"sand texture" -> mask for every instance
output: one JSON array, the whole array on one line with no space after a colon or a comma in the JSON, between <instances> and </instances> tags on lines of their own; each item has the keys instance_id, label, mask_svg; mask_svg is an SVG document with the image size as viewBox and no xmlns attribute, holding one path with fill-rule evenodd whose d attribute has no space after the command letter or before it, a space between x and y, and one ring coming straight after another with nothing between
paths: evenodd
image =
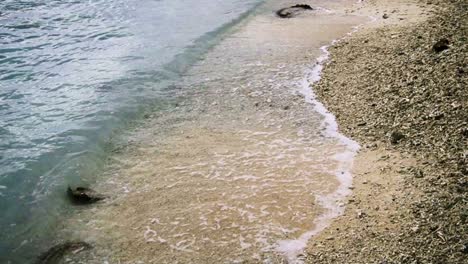
<instances>
[{"instance_id":1,"label":"sand texture","mask_svg":"<svg viewBox=\"0 0 468 264\"><path fill-rule=\"evenodd\" d=\"M309 246L308 263L465 263L468 256L467 203L467 140L468 136L467 43L467 1L460 0L445 1L415 1L421 14L413 18L405 17L405 4L401 1L364 1L364 6L351 12L372 12L377 22L331 48L331 59L325 68L321 82L314 87L321 101L336 115L343 133L365 146L355 162L354 194L349 199L345 215L336 220L331 227L314 239ZM433 46L438 42L446 45Z\"/></svg>"}]
</instances>

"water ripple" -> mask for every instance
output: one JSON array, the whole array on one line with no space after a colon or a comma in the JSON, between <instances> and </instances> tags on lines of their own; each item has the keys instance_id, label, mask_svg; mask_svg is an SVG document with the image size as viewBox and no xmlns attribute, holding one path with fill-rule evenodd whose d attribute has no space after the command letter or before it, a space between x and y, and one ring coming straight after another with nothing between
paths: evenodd
<instances>
[{"instance_id":1,"label":"water ripple","mask_svg":"<svg viewBox=\"0 0 468 264\"><path fill-rule=\"evenodd\" d=\"M213 45L209 40L216 37L217 28L234 20L260 0L240 0L223 2L210 0L163 1L143 0L0 0L0 185L7 189L0 192L0 229L9 231L0 236L0 262L26 263L40 243L33 242L32 237L43 238L53 230L55 218L61 214L59 208L64 202L60 191L67 184L84 181L93 181L96 170L104 160L106 142L112 133L140 115L145 108L166 105L173 99L178 89L164 89L173 82L189 64L196 60L206 48L199 47Z\"/></svg>"}]
</instances>

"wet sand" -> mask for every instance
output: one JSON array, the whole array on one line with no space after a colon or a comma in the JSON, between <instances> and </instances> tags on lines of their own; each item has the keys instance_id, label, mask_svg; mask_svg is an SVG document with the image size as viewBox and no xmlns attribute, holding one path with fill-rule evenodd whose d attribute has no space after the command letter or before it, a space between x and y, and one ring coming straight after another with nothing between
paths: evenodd
<instances>
[{"instance_id":1,"label":"wet sand","mask_svg":"<svg viewBox=\"0 0 468 264\"><path fill-rule=\"evenodd\" d=\"M125 136L126 143L115 150L98 190L111 194L111 198L95 207L81 210L67 222L63 236L84 240L94 245L94 250L74 256L70 262L99 263L248 263L294 263L304 259L302 251L310 237L327 226L331 219L344 211L344 197L350 193L352 157L356 150L356 144L338 137L333 125L325 122L324 113L317 112L316 102L307 102L303 92L310 88L308 82L317 77L309 75L317 58L323 54L320 47L346 35L354 26L369 21L368 17L346 14L347 8L354 4L347 1L310 1L310 5L322 7L290 19L280 19L273 14L278 8L295 4L291 1L272 1L260 7L259 11L231 30L219 44L188 72L183 80L172 88L179 93L179 100L173 108L151 114L145 123Z\"/></svg>"}]
</instances>

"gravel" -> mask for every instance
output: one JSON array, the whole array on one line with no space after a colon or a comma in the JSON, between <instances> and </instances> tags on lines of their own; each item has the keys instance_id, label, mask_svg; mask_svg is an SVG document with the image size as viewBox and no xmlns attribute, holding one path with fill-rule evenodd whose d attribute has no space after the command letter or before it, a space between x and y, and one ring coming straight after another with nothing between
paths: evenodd
<instances>
[{"instance_id":1,"label":"gravel","mask_svg":"<svg viewBox=\"0 0 468 264\"><path fill-rule=\"evenodd\" d=\"M314 88L319 97L336 116L343 132L363 145L379 143L390 149L411 155L419 162L411 171L413 176L404 178L407 187L402 192L420 192L419 199L401 202L401 208L393 220L399 227L399 233L391 235L380 231L374 231L371 225L350 234L344 229L334 240L317 241L321 246L309 251L308 263L468 263L467 189L468 185L468 87L468 44L468 0L433 0L420 2L422 6L431 6L432 15L426 21L404 26L384 26L360 33L330 48L331 58L323 73L323 78ZM362 214L361 221L368 221L369 216ZM373 248L364 254L360 253L365 248ZM335 245L338 238L340 246Z\"/></svg>"}]
</instances>

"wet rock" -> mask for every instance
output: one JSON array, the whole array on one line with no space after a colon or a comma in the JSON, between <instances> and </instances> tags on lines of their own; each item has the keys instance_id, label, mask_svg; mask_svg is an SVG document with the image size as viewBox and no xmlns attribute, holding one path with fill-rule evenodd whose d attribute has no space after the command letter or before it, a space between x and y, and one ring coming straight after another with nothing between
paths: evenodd
<instances>
[{"instance_id":1,"label":"wet rock","mask_svg":"<svg viewBox=\"0 0 468 264\"><path fill-rule=\"evenodd\" d=\"M307 10L313 10L313 9L310 5L306 4L297 4L291 7L292 8L301 8Z\"/></svg>"},{"instance_id":2,"label":"wet rock","mask_svg":"<svg viewBox=\"0 0 468 264\"><path fill-rule=\"evenodd\" d=\"M436 42L433 46L433 51L437 52L438 53L443 51L449 49L449 43L450 43L448 39L444 38Z\"/></svg>"},{"instance_id":3,"label":"wet rock","mask_svg":"<svg viewBox=\"0 0 468 264\"><path fill-rule=\"evenodd\" d=\"M90 244L80 241L71 241L56 245L51 248L39 256L35 264L51 264L60 263L61 259L66 255L71 254L69 253L75 254L84 250L88 250L92 248Z\"/></svg>"},{"instance_id":4,"label":"wet rock","mask_svg":"<svg viewBox=\"0 0 468 264\"><path fill-rule=\"evenodd\" d=\"M390 140L391 144L398 144L401 140L405 138L405 135L398 131L393 131L390 135Z\"/></svg>"},{"instance_id":5,"label":"wet rock","mask_svg":"<svg viewBox=\"0 0 468 264\"><path fill-rule=\"evenodd\" d=\"M304 4L298 4L287 8L283 8L277 11L276 14L278 16L281 18L291 18L295 16L299 13L304 10L313 10L313 9L310 5Z\"/></svg>"},{"instance_id":6,"label":"wet rock","mask_svg":"<svg viewBox=\"0 0 468 264\"><path fill-rule=\"evenodd\" d=\"M102 200L106 198L105 196L100 194L89 188L83 187L78 187L75 189L70 188L72 187L68 187L67 192L68 195L72 202L76 204L90 204Z\"/></svg>"}]
</instances>

